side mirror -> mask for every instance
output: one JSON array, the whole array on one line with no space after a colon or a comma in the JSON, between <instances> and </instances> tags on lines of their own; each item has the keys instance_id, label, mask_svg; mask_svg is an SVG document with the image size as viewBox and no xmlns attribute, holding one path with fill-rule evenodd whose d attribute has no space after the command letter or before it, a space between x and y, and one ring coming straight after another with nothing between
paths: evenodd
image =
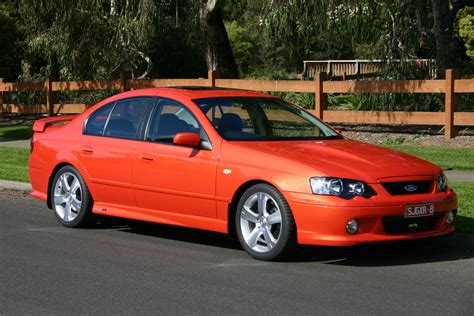
<instances>
[{"instance_id":1,"label":"side mirror","mask_svg":"<svg viewBox=\"0 0 474 316\"><path fill-rule=\"evenodd\" d=\"M196 133L182 132L183 133L178 133L174 136L173 141L173 143L177 145L195 148L199 148L201 143L200 135Z\"/></svg>"},{"instance_id":2,"label":"side mirror","mask_svg":"<svg viewBox=\"0 0 474 316\"><path fill-rule=\"evenodd\" d=\"M343 135L343 131L341 130L335 130L338 134Z\"/></svg>"}]
</instances>

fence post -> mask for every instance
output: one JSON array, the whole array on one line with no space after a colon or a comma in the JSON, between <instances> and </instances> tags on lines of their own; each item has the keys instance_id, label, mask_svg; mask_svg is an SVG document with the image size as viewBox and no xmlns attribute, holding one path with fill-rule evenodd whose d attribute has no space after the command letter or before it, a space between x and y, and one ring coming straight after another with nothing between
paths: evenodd
<instances>
[{"instance_id":1,"label":"fence post","mask_svg":"<svg viewBox=\"0 0 474 316\"><path fill-rule=\"evenodd\" d=\"M50 74L46 80L44 86L44 87L46 94L46 105L48 112L48 116L53 116L55 115L54 110L53 89L52 91L52 77Z\"/></svg>"},{"instance_id":2,"label":"fence post","mask_svg":"<svg viewBox=\"0 0 474 316\"><path fill-rule=\"evenodd\" d=\"M460 73L458 69L446 69L445 76L445 139L449 140L453 138L457 135L457 128L454 124L454 113L457 109L458 101L458 96L455 94L454 89L455 79L460 78Z\"/></svg>"},{"instance_id":3,"label":"fence post","mask_svg":"<svg viewBox=\"0 0 474 316\"><path fill-rule=\"evenodd\" d=\"M0 119L3 119L3 111L4 113L3 104L3 84L4 78L0 78Z\"/></svg>"},{"instance_id":4,"label":"fence post","mask_svg":"<svg viewBox=\"0 0 474 316\"><path fill-rule=\"evenodd\" d=\"M127 80L131 79L132 77L131 72L122 72L120 78L120 91L123 92L124 92L129 90L127 84Z\"/></svg>"},{"instance_id":5,"label":"fence post","mask_svg":"<svg viewBox=\"0 0 474 316\"><path fill-rule=\"evenodd\" d=\"M323 72L318 72L314 78L315 80L315 105L316 115L319 119L323 119L324 110L328 109L327 108L327 96L323 91L323 83L327 78L327 73Z\"/></svg>"},{"instance_id":6,"label":"fence post","mask_svg":"<svg viewBox=\"0 0 474 316\"><path fill-rule=\"evenodd\" d=\"M208 76L209 86L211 87L215 87L216 73L215 71L208 71Z\"/></svg>"}]
</instances>

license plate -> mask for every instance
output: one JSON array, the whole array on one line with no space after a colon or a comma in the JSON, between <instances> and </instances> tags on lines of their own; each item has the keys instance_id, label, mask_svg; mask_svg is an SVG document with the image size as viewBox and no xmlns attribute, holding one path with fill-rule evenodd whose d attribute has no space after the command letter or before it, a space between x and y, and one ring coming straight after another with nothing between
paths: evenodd
<instances>
[{"instance_id":1,"label":"license plate","mask_svg":"<svg viewBox=\"0 0 474 316\"><path fill-rule=\"evenodd\" d=\"M406 205L405 210L404 217L407 218L420 217L429 216L433 216L434 214L434 203L430 203L426 204Z\"/></svg>"}]
</instances>

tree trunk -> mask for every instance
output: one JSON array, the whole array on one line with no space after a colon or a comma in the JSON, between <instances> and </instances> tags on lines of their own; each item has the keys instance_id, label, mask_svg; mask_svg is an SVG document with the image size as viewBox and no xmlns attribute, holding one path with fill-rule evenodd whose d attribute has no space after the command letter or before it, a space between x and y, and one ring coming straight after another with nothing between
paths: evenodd
<instances>
[{"instance_id":1,"label":"tree trunk","mask_svg":"<svg viewBox=\"0 0 474 316\"><path fill-rule=\"evenodd\" d=\"M204 55L207 65L208 71L215 71L217 76L221 78L238 78L238 70L228 36L223 22L219 0L205 0L200 9L200 21L204 47Z\"/></svg>"},{"instance_id":2,"label":"tree trunk","mask_svg":"<svg viewBox=\"0 0 474 316\"><path fill-rule=\"evenodd\" d=\"M445 69L453 69L458 67L464 56L464 52L462 44L456 36L454 32L455 28L456 18L458 11L467 5L472 5L474 1L470 0L460 0L456 1L440 0L431 0L434 24L434 29L436 45L438 66L439 66L438 72L443 74Z\"/></svg>"}]
</instances>

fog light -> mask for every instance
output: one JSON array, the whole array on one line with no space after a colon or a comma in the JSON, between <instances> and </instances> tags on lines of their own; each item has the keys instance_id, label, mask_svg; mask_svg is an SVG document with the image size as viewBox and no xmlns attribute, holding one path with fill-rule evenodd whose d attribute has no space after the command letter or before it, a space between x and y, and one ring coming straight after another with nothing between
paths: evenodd
<instances>
[{"instance_id":1,"label":"fog light","mask_svg":"<svg viewBox=\"0 0 474 316\"><path fill-rule=\"evenodd\" d=\"M451 225L454 223L455 217L455 213L453 211L449 211L447 214L446 220L446 224Z\"/></svg>"},{"instance_id":2,"label":"fog light","mask_svg":"<svg viewBox=\"0 0 474 316\"><path fill-rule=\"evenodd\" d=\"M350 219L346 225L346 231L350 234L354 234L358 231L359 225L358 221L355 219Z\"/></svg>"}]
</instances>

